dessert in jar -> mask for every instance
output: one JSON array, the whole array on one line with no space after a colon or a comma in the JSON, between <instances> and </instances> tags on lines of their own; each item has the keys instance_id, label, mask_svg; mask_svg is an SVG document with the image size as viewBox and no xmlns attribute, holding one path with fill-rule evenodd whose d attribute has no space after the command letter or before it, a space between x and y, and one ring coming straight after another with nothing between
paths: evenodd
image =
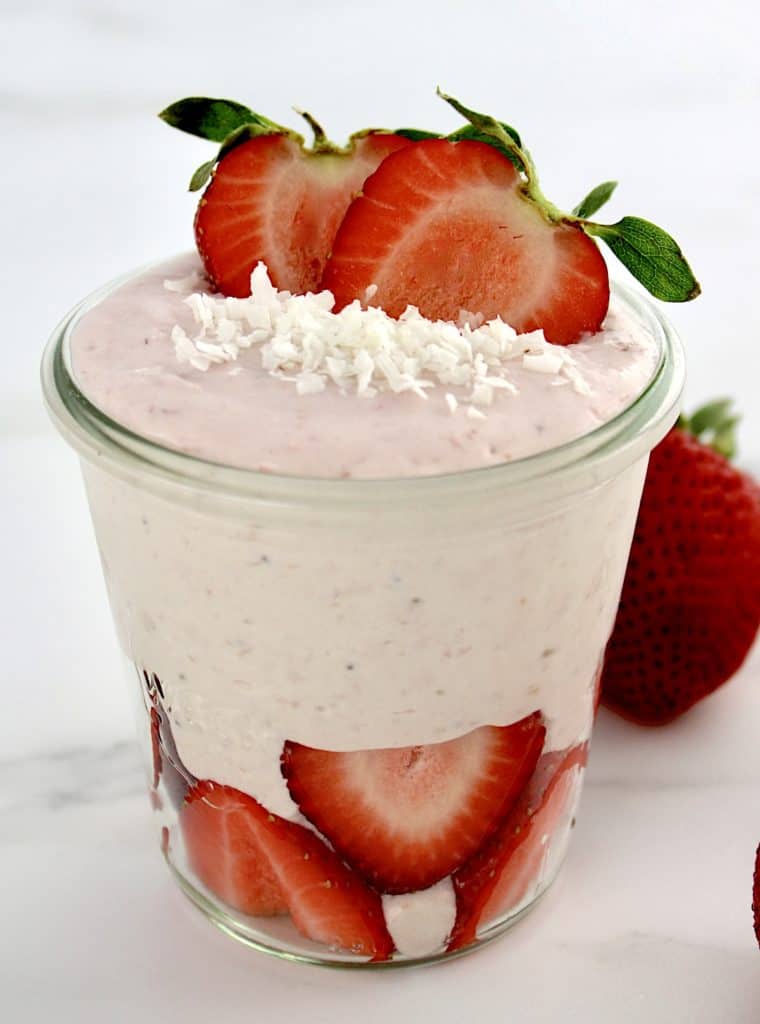
<instances>
[{"instance_id":1,"label":"dessert in jar","mask_svg":"<svg viewBox=\"0 0 760 1024\"><path fill-rule=\"evenodd\" d=\"M675 420L683 376L681 347L652 303L610 282L593 236L641 249L665 233L632 217L607 227L590 221L605 192L595 190L575 214L562 214L540 196L531 159L513 129L454 104L468 124L445 139L413 131L362 133L343 151L327 142L317 125L311 151L292 133L236 104L191 99L168 109L166 120L224 143L195 220L199 253L168 260L105 290L71 314L50 344L43 372L48 407L63 433L79 451L119 642L141 709L152 796L165 855L183 889L217 924L258 948L316 962L366 965L427 962L473 949L517 920L541 895L559 870L576 811L594 715L601 658L613 623L649 453ZM698 290L677 247L644 283L683 299Z\"/></svg>"}]
</instances>

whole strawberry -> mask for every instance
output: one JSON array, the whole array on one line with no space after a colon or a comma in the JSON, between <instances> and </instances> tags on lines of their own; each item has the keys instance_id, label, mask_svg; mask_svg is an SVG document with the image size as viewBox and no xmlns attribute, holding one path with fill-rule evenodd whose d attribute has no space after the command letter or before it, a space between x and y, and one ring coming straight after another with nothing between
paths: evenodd
<instances>
[{"instance_id":1,"label":"whole strawberry","mask_svg":"<svg viewBox=\"0 0 760 1024\"><path fill-rule=\"evenodd\" d=\"M616 622L606 652L602 681L602 703L628 719L644 725L664 724L676 718L729 679L744 661L760 626L760 486L728 462L734 451L733 430L737 421L731 413L729 400L720 400L703 407L688 420L683 417L652 453Z\"/></svg>"}]
</instances>

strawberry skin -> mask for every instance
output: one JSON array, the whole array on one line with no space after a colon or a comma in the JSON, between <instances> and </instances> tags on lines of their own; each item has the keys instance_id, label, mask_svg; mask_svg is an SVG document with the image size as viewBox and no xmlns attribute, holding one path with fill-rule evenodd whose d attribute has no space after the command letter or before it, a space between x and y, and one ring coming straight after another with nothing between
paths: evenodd
<instances>
[{"instance_id":1,"label":"strawberry skin","mask_svg":"<svg viewBox=\"0 0 760 1024\"><path fill-rule=\"evenodd\" d=\"M254 799L235 789L206 780L194 786L181 810L180 821L190 868L217 897L243 913L264 917L289 912L296 928L309 939L378 960L387 959L395 948L385 925L380 898L309 829L271 814Z\"/></svg>"},{"instance_id":2,"label":"strawberry skin","mask_svg":"<svg viewBox=\"0 0 760 1024\"><path fill-rule=\"evenodd\" d=\"M742 664L752 644L760 623L760 488L719 454L677 426L652 452L616 622L606 652L602 683L602 701L606 706L638 724L655 725L669 723L730 678Z\"/></svg>"},{"instance_id":3,"label":"strawberry skin","mask_svg":"<svg viewBox=\"0 0 760 1024\"><path fill-rule=\"evenodd\" d=\"M522 901L539 874L546 849L546 838L550 838L568 804L574 788L575 770L586 764L587 746L583 744L562 752L552 752L542 756L531 779L506 820L483 848L453 876L457 905L457 913L448 948L451 952L475 941L478 926L504 913Z\"/></svg>"},{"instance_id":4,"label":"strawberry skin","mask_svg":"<svg viewBox=\"0 0 760 1024\"><path fill-rule=\"evenodd\" d=\"M266 264L272 281L278 289L299 293L316 290L341 219L356 192L387 154L410 143L399 135L371 133L355 139L348 151L310 152L286 134L262 135L241 144L222 157L199 204L195 219L195 240L206 270L214 285L226 295L244 297L250 294L250 275L259 260Z\"/></svg>"},{"instance_id":5,"label":"strawberry skin","mask_svg":"<svg viewBox=\"0 0 760 1024\"><path fill-rule=\"evenodd\" d=\"M204 780L193 787L181 809L180 823L190 867L207 888L221 900L242 913L258 916L270 916L287 912L287 904L267 858L261 851L258 841L257 819L251 798L231 787L221 786Z\"/></svg>"},{"instance_id":6,"label":"strawberry skin","mask_svg":"<svg viewBox=\"0 0 760 1024\"><path fill-rule=\"evenodd\" d=\"M538 207L524 197L522 180L508 158L484 142L429 139L390 155L364 184L363 191L350 206L339 228L321 285L334 293L338 309L355 299L363 300L370 284L378 287L370 301L397 318L410 303L429 319L456 320L462 309L483 314L487 320L499 316L520 332L543 328L547 340L564 345L600 328L610 302L607 266L595 243L577 226L567 223L550 223Z\"/></svg>"},{"instance_id":7,"label":"strawberry skin","mask_svg":"<svg viewBox=\"0 0 760 1024\"><path fill-rule=\"evenodd\" d=\"M282 767L291 795L303 814L326 836L336 851L375 888L388 894L423 890L451 873L478 849L511 808L534 769L544 743L545 729L539 713L507 727L482 727L452 741L432 745L342 753L319 750L288 741L282 755Z\"/></svg>"}]
</instances>

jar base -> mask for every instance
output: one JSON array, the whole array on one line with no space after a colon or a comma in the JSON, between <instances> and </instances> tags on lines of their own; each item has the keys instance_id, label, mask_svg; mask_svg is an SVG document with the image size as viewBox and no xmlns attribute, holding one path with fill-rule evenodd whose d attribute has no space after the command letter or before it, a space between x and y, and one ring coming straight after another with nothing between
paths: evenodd
<instances>
[{"instance_id":1,"label":"jar base","mask_svg":"<svg viewBox=\"0 0 760 1024\"><path fill-rule=\"evenodd\" d=\"M475 941L466 946L451 952L444 950L418 957L395 954L393 959L384 961L372 961L366 958L332 949L327 950L322 945L299 936L288 918L267 918L269 933L264 933L211 900L192 883L172 861L169 852L165 849L164 856L168 867L185 896L210 922L227 935L254 950L288 961L314 966L343 969L384 970L435 965L468 955L497 939L520 921L534 908L547 892L561 869L561 863L550 877L543 879L532 897L517 908L498 918L480 931ZM282 945L274 945L272 932L282 930Z\"/></svg>"}]
</instances>

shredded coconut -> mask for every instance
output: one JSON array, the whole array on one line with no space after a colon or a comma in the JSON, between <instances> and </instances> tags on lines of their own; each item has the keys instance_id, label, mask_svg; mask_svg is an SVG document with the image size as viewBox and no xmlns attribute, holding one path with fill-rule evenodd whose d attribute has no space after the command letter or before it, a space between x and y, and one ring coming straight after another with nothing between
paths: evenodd
<instances>
[{"instance_id":1,"label":"shredded coconut","mask_svg":"<svg viewBox=\"0 0 760 1024\"><path fill-rule=\"evenodd\" d=\"M329 291L296 295L275 289L261 261L251 275L251 297L240 299L194 291L185 299L197 328L193 337L177 324L171 333L176 359L204 372L214 366L236 361L242 351L257 346L263 368L276 377L293 383L299 395L318 394L331 383L343 391L370 398L380 392L410 392L425 400L436 386L465 389L466 416L480 420L498 392L517 394L517 388L508 377L509 363L516 360L533 372L557 376L555 383L570 383L581 395L591 392L568 349L548 343L540 330L520 335L498 317L485 323L483 316L462 310L458 322L429 321L411 304L396 321L381 309L368 304L378 289L372 285L366 290L364 306L357 300L334 314L334 298ZM451 414L456 415L461 402L448 389L443 397ZM181 292L190 279L164 282L167 289Z\"/></svg>"}]
</instances>

